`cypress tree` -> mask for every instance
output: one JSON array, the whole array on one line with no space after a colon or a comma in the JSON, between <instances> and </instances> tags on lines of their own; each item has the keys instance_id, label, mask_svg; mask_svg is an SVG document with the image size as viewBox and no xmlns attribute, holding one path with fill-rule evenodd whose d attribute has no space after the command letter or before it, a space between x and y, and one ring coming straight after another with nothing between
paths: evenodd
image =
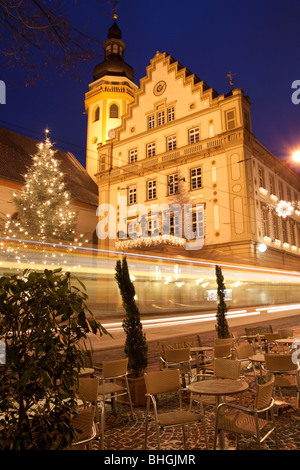
<instances>
[{"instance_id":1,"label":"cypress tree","mask_svg":"<svg viewBox=\"0 0 300 470\"><path fill-rule=\"evenodd\" d=\"M227 310L227 306L225 302L225 296L226 288L224 282L224 278L222 272L222 270L217 264L215 269L216 275L218 290L217 288L218 297L217 320L216 330L217 332L218 338L229 338L230 336L229 328L228 323L226 317Z\"/></svg>"},{"instance_id":2,"label":"cypress tree","mask_svg":"<svg viewBox=\"0 0 300 470\"><path fill-rule=\"evenodd\" d=\"M116 264L116 272L115 276L120 290L126 315L122 325L126 335L126 339L124 349L125 353L128 358L128 369L133 377L138 377L142 375L147 366L147 360L148 346L146 341L146 337L142 330L142 324L140 320L140 313L135 300L135 290L134 285L130 278L126 257L124 257L122 261L118 260Z\"/></svg>"}]
</instances>

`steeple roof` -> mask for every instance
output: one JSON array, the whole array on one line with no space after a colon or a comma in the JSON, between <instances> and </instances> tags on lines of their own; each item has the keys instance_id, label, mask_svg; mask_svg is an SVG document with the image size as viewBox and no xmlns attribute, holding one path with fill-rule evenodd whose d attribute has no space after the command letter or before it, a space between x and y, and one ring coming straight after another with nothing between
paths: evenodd
<instances>
[{"instance_id":1,"label":"steeple roof","mask_svg":"<svg viewBox=\"0 0 300 470\"><path fill-rule=\"evenodd\" d=\"M105 57L104 61L99 64L95 66L93 73L94 81L106 75L125 77L132 81L134 80L134 71L132 67L124 61L124 51L126 47L125 43L121 39L122 35L121 30L117 24L116 20L118 15L114 15L114 22L108 30L108 38L103 44L103 48L105 52Z\"/></svg>"}]
</instances>

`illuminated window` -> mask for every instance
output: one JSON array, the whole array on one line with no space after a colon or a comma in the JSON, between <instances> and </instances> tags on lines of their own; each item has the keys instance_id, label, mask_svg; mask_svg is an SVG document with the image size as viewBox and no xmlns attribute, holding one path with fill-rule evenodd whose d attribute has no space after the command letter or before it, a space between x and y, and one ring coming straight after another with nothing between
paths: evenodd
<instances>
[{"instance_id":1,"label":"illuminated window","mask_svg":"<svg viewBox=\"0 0 300 470\"><path fill-rule=\"evenodd\" d=\"M280 200L284 200L284 191L282 182L279 182L278 184L279 198Z\"/></svg>"},{"instance_id":2,"label":"illuminated window","mask_svg":"<svg viewBox=\"0 0 300 470\"><path fill-rule=\"evenodd\" d=\"M275 195L276 191L275 190L275 183L274 178L270 173L269 178L269 184L270 194L271 194Z\"/></svg>"},{"instance_id":3,"label":"illuminated window","mask_svg":"<svg viewBox=\"0 0 300 470\"><path fill-rule=\"evenodd\" d=\"M283 243L288 243L288 238L287 225L287 221L284 219L283 218L281 222L282 228L282 239Z\"/></svg>"},{"instance_id":4,"label":"illuminated window","mask_svg":"<svg viewBox=\"0 0 300 470\"><path fill-rule=\"evenodd\" d=\"M261 220L262 232L262 236L265 237L265 236L269 237L270 234L269 227L268 211L266 207L264 206L262 206L261 211Z\"/></svg>"},{"instance_id":5,"label":"illuminated window","mask_svg":"<svg viewBox=\"0 0 300 470\"><path fill-rule=\"evenodd\" d=\"M274 215L273 215L272 219L273 229L273 240L279 240L279 232L278 217Z\"/></svg>"},{"instance_id":6,"label":"illuminated window","mask_svg":"<svg viewBox=\"0 0 300 470\"><path fill-rule=\"evenodd\" d=\"M265 188L265 181L264 172L263 168L259 167L258 170L259 186L260 187Z\"/></svg>"},{"instance_id":7,"label":"illuminated window","mask_svg":"<svg viewBox=\"0 0 300 470\"><path fill-rule=\"evenodd\" d=\"M192 214L192 230L196 237L199 238L204 238L205 231L204 222L204 205L200 205Z\"/></svg>"}]
</instances>

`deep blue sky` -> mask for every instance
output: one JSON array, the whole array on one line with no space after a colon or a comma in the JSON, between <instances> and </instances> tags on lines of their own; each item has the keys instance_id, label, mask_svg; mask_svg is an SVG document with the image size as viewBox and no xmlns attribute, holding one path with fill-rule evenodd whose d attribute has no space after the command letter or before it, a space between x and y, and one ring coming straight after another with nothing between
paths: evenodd
<instances>
[{"instance_id":1,"label":"deep blue sky","mask_svg":"<svg viewBox=\"0 0 300 470\"><path fill-rule=\"evenodd\" d=\"M291 100L293 91L291 85L294 80L300 80L300 0L273 1L269 0L211 0L207 1L195 0L120 0L118 8L118 24L122 31L122 39L126 42L125 60L135 69L135 81L139 86L139 80L146 75L146 68L157 51L167 52L197 75L220 94L227 93L230 88L226 74L231 70L234 74L234 87L243 89L246 95L250 96L251 102L253 132L264 145L280 158L288 158L293 149L300 148L300 105L294 105ZM52 139L60 149L73 153L85 167L86 117L84 110L84 95L92 79L94 66L103 60L102 42L107 39L107 31L113 22L99 7L100 0L79 0L71 15L71 23L100 41L99 47L95 45L96 58L86 63L78 74L79 82L67 75L61 75L50 67L46 75L50 82L42 81L27 88L23 83L25 75L23 70L17 68L7 73L13 85L7 90L7 105L0 105L0 124L38 140L43 139L45 126L49 127ZM103 0L102 4L106 9L111 10L107 1ZM75 2L67 0L64 5L71 6Z\"/></svg>"}]
</instances>

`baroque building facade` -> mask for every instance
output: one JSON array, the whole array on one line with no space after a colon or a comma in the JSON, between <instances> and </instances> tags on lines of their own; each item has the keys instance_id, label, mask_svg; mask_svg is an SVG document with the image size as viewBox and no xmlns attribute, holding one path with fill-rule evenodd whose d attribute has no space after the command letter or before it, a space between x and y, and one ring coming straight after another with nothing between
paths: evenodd
<instances>
[{"instance_id":1,"label":"baroque building facade","mask_svg":"<svg viewBox=\"0 0 300 470\"><path fill-rule=\"evenodd\" d=\"M94 79L86 96L86 108L88 116L87 171L97 183L99 191L98 226L99 246L111 250L153 250L159 253L165 251L181 256L267 266L277 268L298 269L300 250L300 213L298 205L300 177L258 141L252 131L250 100L241 89L232 89L228 94L219 94L167 53L155 53L138 88L133 81L133 70L124 61L123 53L125 48L116 19L104 44L105 60L94 69ZM204 241L200 246L188 248L183 226L184 217L174 210L162 209L175 204L188 207L189 234L197 235ZM111 119L111 107L116 104L119 121ZM124 202L127 211L124 217ZM164 232L166 221L168 230Z\"/></svg>"}]
</instances>

